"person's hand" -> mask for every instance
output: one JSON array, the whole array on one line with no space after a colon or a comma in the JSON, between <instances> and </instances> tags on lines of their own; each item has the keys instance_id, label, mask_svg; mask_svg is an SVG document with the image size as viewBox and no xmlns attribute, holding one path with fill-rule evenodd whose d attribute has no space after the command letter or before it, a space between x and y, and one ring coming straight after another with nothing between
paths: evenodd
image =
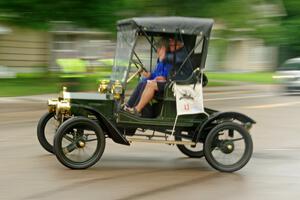
<instances>
[{"instance_id":1,"label":"person's hand","mask_svg":"<svg viewBox=\"0 0 300 200\"><path fill-rule=\"evenodd\" d=\"M152 75L151 74L150 72L142 71L142 76L146 78L148 78Z\"/></svg>"},{"instance_id":2,"label":"person's hand","mask_svg":"<svg viewBox=\"0 0 300 200\"><path fill-rule=\"evenodd\" d=\"M166 48L167 47L163 46L157 49L157 55L160 61L164 60L165 58L166 52Z\"/></svg>"}]
</instances>

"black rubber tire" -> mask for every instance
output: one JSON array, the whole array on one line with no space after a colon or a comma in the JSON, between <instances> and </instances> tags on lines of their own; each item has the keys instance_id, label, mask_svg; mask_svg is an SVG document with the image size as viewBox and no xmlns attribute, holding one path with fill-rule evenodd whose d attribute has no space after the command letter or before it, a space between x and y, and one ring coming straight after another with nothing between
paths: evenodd
<instances>
[{"instance_id":1,"label":"black rubber tire","mask_svg":"<svg viewBox=\"0 0 300 200\"><path fill-rule=\"evenodd\" d=\"M236 123L230 122L225 122L223 123L215 126L208 134L204 144L204 154L207 161L213 168L222 172L233 172L239 170L247 164L250 159L252 155L253 149L253 144L251 136L245 128L240 125ZM231 165L225 165L218 162L217 162L212 154L211 148L213 143L213 141L218 133L222 130L226 130L227 129L233 129L237 131L243 136L245 144L245 150L240 160L235 163Z\"/></svg>"},{"instance_id":2,"label":"black rubber tire","mask_svg":"<svg viewBox=\"0 0 300 200\"><path fill-rule=\"evenodd\" d=\"M87 118L83 117L74 117L64 122L58 129L54 139L54 151L57 158L63 165L71 169L85 169L90 167L94 165L101 157L104 151L105 147L105 136L100 126L95 122ZM64 137L64 132L75 126L83 126L88 127L94 131L97 136L97 148L94 154L87 160L83 162L75 162L67 158L63 152L63 150L61 147L63 137Z\"/></svg>"},{"instance_id":3,"label":"black rubber tire","mask_svg":"<svg viewBox=\"0 0 300 200\"><path fill-rule=\"evenodd\" d=\"M192 151L185 146L186 145L180 145L178 144L176 145L180 152L181 152L185 155L191 158L201 158L205 155L204 154L203 150L199 151ZM181 141L181 138L177 136L175 136L175 140L177 141Z\"/></svg>"},{"instance_id":4,"label":"black rubber tire","mask_svg":"<svg viewBox=\"0 0 300 200\"><path fill-rule=\"evenodd\" d=\"M53 118L55 113L51 112L51 113L48 112L44 114L40 119L37 126L37 137L39 142L44 149L49 152L53 154L54 153L53 146L53 141L48 141L45 135L45 128L48 122L51 118ZM54 129L53 131L55 131Z\"/></svg>"}]
</instances>

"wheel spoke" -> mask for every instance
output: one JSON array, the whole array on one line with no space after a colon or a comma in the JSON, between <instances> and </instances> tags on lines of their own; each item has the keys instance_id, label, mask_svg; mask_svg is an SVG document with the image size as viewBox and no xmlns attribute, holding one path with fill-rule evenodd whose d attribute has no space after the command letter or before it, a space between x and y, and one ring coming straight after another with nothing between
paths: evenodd
<instances>
[{"instance_id":1,"label":"wheel spoke","mask_svg":"<svg viewBox=\"0 0 300 200\"><path fill-rule=\"evenodd\" d=\"M65 154L67 154L75 150L77 147L75 143L71 143L71 144L63 148L64 155Z\"/></svg>"},{"instance_id":2,"label":"wheel spoke","mask_svg":"<svg viewBox=\"0 0 300 200\"><path fill-rule=\"evenodd\" d=\"M63 138L71 142L75 141L74 140L74 139L66 135L65 134Z\"/></svg>"},{"instance_id":3,"label":"wheel spoke","mask_svg":"<svg viewBox=\"0 0 300 200\"><path fill-rule=\"evenodd\" d=\"M93 139L90 139L84 141L86 142L97 141L97 138Z\"/></svg>"},{"instance_id":4,"label":"wheel spoke","mask_svg":"<svg viewBox=\"0 0 300 200\"><path fill-rule=\"evenodd\" d=\"M227 141L232 141L233 142L237 141L244 140L243 136L242 138L230 139Z\"/></svg>"}]
</instances>

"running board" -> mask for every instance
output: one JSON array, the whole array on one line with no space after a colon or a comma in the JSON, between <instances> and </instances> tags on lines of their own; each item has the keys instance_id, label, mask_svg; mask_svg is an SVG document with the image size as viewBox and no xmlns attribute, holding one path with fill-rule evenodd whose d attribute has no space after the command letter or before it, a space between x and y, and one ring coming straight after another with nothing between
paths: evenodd
<instances>
[{"instance_id":1,"label":"running board","mask_svg":"<svg viewBox=\"0 0 300 200\"><path fill-rule=\"evenodd\" d=\"M130 142L128 143L137 142L153 143L160 144L171 144L188 145L196 145L196 143L191 141L182 141L166 140L150 139L142 139L134 137L128 136L125 138Z\"/></svg>"}]
</instances>

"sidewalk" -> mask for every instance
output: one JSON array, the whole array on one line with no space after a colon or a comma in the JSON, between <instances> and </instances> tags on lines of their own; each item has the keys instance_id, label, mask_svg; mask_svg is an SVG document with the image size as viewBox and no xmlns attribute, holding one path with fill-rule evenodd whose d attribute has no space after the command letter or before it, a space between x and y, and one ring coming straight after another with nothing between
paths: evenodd
<instances>
[{"instance_id":1,"label":"sidewalk","mask_svg":"<svg viewBox=\"0 0 300 200\"><path fill-rule=\"evenodd\" d=\"M242 84L229 86L215 87L205 87L204 89L204 93L213 93L231 91L259 91L268 92L273 91L278 89L278 85L258 84L246 84L242 82L240 83Z\"/></svg>"},{"instance_id":2,"label":"sidewalk","mask_svg":"<svg viewBox=\"0 0 300 200\"><path fill-rule=\"evenodd\" d=\"M57 98L58 96L58 92L57 94L53 93L55 94L47 94L37 95L27 96L9 97L0 97L0 103L10 103L27 102L45 102L49 99L53 98Z\"/></svg>"}]
</instances>

